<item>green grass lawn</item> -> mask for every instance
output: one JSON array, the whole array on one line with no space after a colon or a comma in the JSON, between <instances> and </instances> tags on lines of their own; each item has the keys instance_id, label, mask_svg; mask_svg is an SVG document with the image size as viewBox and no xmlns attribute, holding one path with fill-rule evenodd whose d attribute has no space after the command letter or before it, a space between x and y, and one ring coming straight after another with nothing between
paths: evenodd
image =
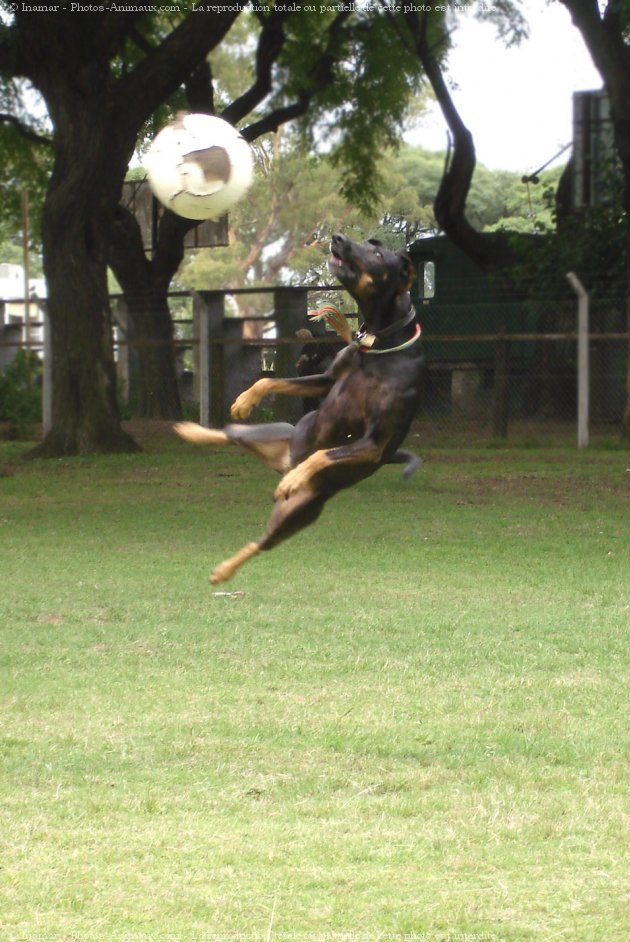
<instances>
[{"instance_id":1,"label":"green grass lawn","mask_svg":"<svg viewBox=\"0 0 630 942\"><path fill-rule=\"evenodd\" d=\"M412 481L402 483L400 468L389 468L331 502L317 525L246 565L230 584L214 588L206 580L214 564L263 531L276 476L235 451L212 453L175 445L158 454L10 464L18 446L5 444L0 451L10 474L0 478L1 675L0 938L4 940L281 940L350 939L627 942L630 931L628 740L630 589L630 456L622 451L434 451Z\"/></svg>"}]
</instances>

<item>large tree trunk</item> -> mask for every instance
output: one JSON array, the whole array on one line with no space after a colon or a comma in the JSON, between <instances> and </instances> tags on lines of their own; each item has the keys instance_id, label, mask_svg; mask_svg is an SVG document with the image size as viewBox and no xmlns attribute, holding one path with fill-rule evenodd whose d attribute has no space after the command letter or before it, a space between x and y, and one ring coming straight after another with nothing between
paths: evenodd
<instances>
[{"instance_id":1,"label":"large tree trunk","mask_svg":"<svg viewBox=\"0 0 630 942\"><path fill-rule=\"evenodd\" d=\"M178 387L173 325L168 302L169 286L183 256L184 229L195 224L187 220L173 221L170 227L160 226L161 246L150 261L145 255L140 229L133 215L124 206L118 206L110 232L109 249L109 262L122 288L127 309L127 339L130 345L130 403L134 414L142 417L178 420L182 417L181 401ZM165 251L164 241L169 239L173 246L170 252Z\"/></svg>"},{"instance_id":2,"label":"large tree trunk","mask_svg":"<svg viewBox=\"0 0 630 942\"><path fill-rule=\"evenodd\" d=\"M622 421L622 437L630 441L630 338L627 345L626 378L626 401ZM626 297L625 301L626 311L626 330L630 336L630 265L628 265L628 284L626 290ZM628 230L626 245L626 259L630 260L630 221L626 223Z\"/></svg>"},{"instance_id":3,"label":"large tree trunk","mask_svg":"<svg viewBox=\"0 0 630 942\"><path fill-rule=\"evenodd\" d=\"M127 337L130 348L130 381L129 400L133 415L145 418L178 420L183 418L177 376L173 325L167 298L162 292L156 291L151 283L146 283L125 294L127 309Z\"/></svg>"},{"instance_id":4,"label":"large tree trunk","mask_svg":"<svg viewBox=\"0 0 630 942\"><path fill-rule=\"evenodd\" d=\"M113 132L104 103L99 115L93 99L88 105L79 90L59 82L56 89L48 89L47 101L56 127L54 167L44 205L42 224L44 268L48 286L48 309L52 338L52 427L44 440L33 453L38 456L55 456L133 450L138 446L121 428L116 395L116 379L107 286L106 245L109 222L108 207L112 205L115 188L121 186L128 157L112 148Z\"/></svg>"},{"instance_id":5,"label":"large tree trunk","mask_svg":"<svg viewBox=\"0 0 630 942\"><path fill-rule=\"evenodd\" d=\"M99 290L102 281L82 237L72 225L73 232L63 231L63 223L53 217L47 221L44 241L47 261L45 269L49 290L48 312L52 339L52 427L43 442L33 452L33 456L56 456L134 449L133 440L121 429L116 397L116 378L111 339L111 323L106 294ZM70 255L77 268L76 277L72 277L67 260Z\"/></svg>"}]
</instances>

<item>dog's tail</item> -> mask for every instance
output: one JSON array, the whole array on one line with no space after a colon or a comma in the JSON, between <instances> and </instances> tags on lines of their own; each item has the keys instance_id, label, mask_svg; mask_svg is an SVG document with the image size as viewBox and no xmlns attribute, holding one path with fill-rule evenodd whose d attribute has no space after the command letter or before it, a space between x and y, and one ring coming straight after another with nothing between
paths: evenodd
<instances>
[{"instance_id":1,"label":"dog's tail","mask_svg":"<svg viewBox=\"0 0 630 942\"><path fill-rule=\"evenodd\" d=\"M397 450L387 463L396 464L404 464L403 476L405 480L409 479L422 464L422 458L413 453L402 450Z\"/></svg>"}]
</instances>

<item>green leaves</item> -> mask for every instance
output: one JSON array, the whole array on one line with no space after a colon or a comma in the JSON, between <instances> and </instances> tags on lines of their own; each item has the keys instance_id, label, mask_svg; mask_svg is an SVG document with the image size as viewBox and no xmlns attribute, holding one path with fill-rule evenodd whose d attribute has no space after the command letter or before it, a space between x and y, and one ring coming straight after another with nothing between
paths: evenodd
<instances>
[{"instance_id":1,"label":"green leaves","mask_svg":"<svg viewBox=\"0 0 630 942\"><path fill-rule=\"evenodd\" d=\"M10 423L11 431L19 437L23 436L29 424L37 423L41 417L41 390L38 379L41 374L41 362L35 353L20 350L13 361L0 374L0 420Z\"/></svg>"},{"instance_id":2,"label":"green leaves","mask_svg":"<svg viewBox=\"0 0 630 942\"><path fill-rule=\"evenodd\" d=\"M521 4L519 0L514 1L510 0L493 0L493 3L479 4L475 14L477 19L491 23L496 27L499 39L508 47L518 45L529 36L529 29L528 24L520 8Z\"/></svg>"}]
</instances>

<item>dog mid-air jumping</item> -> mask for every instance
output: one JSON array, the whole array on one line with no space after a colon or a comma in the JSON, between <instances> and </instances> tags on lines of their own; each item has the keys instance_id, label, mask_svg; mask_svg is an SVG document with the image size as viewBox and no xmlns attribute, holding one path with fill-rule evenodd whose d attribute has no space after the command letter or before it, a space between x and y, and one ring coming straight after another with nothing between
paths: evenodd
<instances>
[{"instance_id":1,"label":"dog mid-air jumping","mask_svg":"<svg viewBox=\"0 0 630 942\"><path fill-rule=\"evenodd\" d=\"M404 252L393 252L374 239L359 245L339 233L332 238L329 268L357 302L362 325L354 340L340 352L328 370L322 374L292 379L261 378L239 396L231 408L232 419L245 419L267 394L280 394L304 397L325 397L320 408L305 415L295 426L285 423L253 425L229 425L223 430L207 429L195 423L178 423L174 429L183 439L196 444L238 444L283 475L275 493L274 507L263 537L248 543L238 553L218 565L209 579L213 584L228 580L251 556L273 547L316 520L328 498L374 473L384 464L405 464L404 477L409 477L420 463L419 457L399 449L417 409L424 360L420 340L420 327L408 292L414 276L410 257Z\"/></svg>"}]
</instances>

